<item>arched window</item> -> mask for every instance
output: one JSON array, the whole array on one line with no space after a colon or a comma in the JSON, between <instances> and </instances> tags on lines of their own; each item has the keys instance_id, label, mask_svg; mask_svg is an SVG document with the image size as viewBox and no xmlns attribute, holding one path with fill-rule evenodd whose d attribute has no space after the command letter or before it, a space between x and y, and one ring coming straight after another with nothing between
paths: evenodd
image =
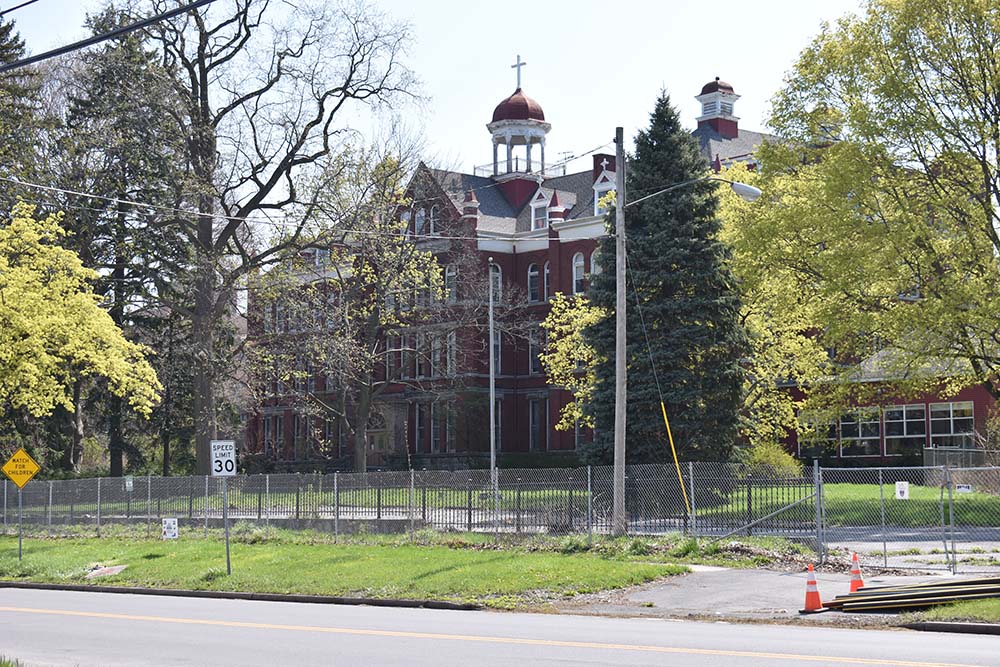
<instances>
[{"instance_id":1,"label":"arched window","mask_svg":"<svg viewBox=\"0 0 1000 667\"><path fill-rule=\"evenodd\" d=\"M541 300L540 272L537 264L531 263L527 270L527 281L529 301L532 302L537 302Z\"/></svg>"},{"instance_id":2,"label":"arched window","mask_svg":"<svg viewBox=\"0 0 1000 667\"><path fill-rule=\"evenodd\" d=\"M598 253L599 251L595 249L591 255L591 275L596 275L601 273L602 269L598 261Z\"/></svg>"},{"instance_id":3,"label":"arched window","mask_svg":"<svg viewBox=\"0 0 1000 667\"><path fill-rule=\"evenodd\" d=\"M449 303L455 303L457 300L457 270L454 265L447 265L445 269L444 284L446 300Z\"/></svg>"},{"instance_id":4,"label":"arched window","mask_svg":"<svg viewBox=\"0 0 1000 667\"><path fill-rule=\"evenodd\" d=\"M426 211L422 208L421 208L416 211L414 219L414 234L418 236L425 234Z\"/></svg>"},{"instance_id":5,"label":"arched window","mask_svg":"<svg viewBox=\"0 0 1000 667\"><path fill-rule=\"evenodd\" d=\"M584 270L585 266L585 262L583 253L576 253L573 257L572 268L573 266L573 294L582 294L585 290L585 275Z\"/></svg>"},{"instance_id":6,"label":"arched window","mask_svg":"<svg viewBox=\"0 0 1000 667\"><path fill-rule=\"evenodd\" d=\"M494 303L502 297L502 272L500 266L496 264L491 264L491 273L493 293Z\"/></svg>"},{"instance_id":7,"label":"arched window","mask_svg":"<svg viewBox=\"0 0 1000 667\"><path fill-rule=\"evenodd\" d=\"M543 274L543 297L546 301L549 299L551 294L550 285L550 265L547 260L544 265Z\"/></svg>"}]
</instances>

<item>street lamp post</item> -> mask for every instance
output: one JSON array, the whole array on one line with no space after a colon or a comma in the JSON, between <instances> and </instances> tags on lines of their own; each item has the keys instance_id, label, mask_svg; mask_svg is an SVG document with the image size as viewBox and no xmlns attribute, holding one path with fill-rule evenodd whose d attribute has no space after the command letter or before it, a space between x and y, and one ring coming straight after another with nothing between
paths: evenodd
<instances>
[{"instance_id":1,"label":"street lamp post","mask_svg":"<svg viewBox=\"0 0 1000 667\"><path fill-rule=\"evenodd\" d=\"M623 128L617 127L616 132L616 214L616 330L614 446L613 503L612 531L617 537L627 532L628 524L624 500L625 479L627 374L626 365L626 329L625 268L626 261L625 230L625 209L646 200L702 181L711 180L728 183L735 193L747 201L754 201L763 193L757 187L715 176L705 176L670 185L654 193L626 203L625 176L625 162L623 144Z\"/></svg>"},{"instance_id":2,"label":"street lamp post","mask_svg":"<svg viewBox=\"0 0 1000 667\"><path fill-rule=\"evenodd\" d=\"M494 311L494 272L495 268L494 259L490 255L488 271L489 294L488 309L488 332L489 340L488 344L489 366L489 423L490 461L490 477L494 500L494 514L498 513L499 500L498 487L498 477L496 463L496 417L495 413L496 405L495 395L496 359L496 352L494 348L495 334ZM493 519L498 520L497 515Z\"/></svg>"}]
</instances>

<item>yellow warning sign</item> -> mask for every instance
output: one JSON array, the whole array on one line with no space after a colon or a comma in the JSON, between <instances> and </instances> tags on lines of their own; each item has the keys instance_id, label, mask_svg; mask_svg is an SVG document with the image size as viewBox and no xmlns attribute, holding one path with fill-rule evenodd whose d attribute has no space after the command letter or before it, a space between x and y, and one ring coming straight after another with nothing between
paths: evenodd
<instances>
[{"instance_id":1,"label":"yellow warning sign","mask_svg":"<svg viewBox=\"0 0 1000 667\"><path fill-rule=\"evenodd\" d=\"M39 465L23 448L19 448L8 460L1 468L4 474L20 488L24 487L41 469Z\"/></svg>"}]
</instances>

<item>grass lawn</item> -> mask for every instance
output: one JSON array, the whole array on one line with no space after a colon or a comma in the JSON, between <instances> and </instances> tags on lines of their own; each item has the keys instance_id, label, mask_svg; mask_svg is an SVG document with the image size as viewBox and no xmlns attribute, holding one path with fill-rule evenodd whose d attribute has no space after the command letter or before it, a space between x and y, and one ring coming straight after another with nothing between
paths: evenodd
<instances>
[{"instance_id":1,"label":"grass lawn","mask_svg":"<svg viewBox=\"0 0 1000 667\"><path fill-rule=\"evenodd\" d=\"M391 598L425 598L459 601L475 601L498 607L510 607L522 602L628 586L687 571L677 563L640 561L634 558L588 552L563 553L557 550L537 550L520 546L498 548L483 541L462 542L460 549L443 544L406 543L406 538L396 538L396 543L346 543L312 542L302 534L265 538L254 529L243 530L245 540L232 542L233 576L226 576L224 544L219 540L188 537L177 541L79 538L25 540L23 561L17 562L15 537L0 537L0 579L190 589L313 594ZM129 565L120 575L92 580L84 578L95 566Z\"/></svg>"},{"instance_id":2,"label":"grass lawn","mask_svg":"<svg viewBox=\"0 0 1000 667\"><path fill-rule=\"evenodd\" d=\"M955 604L931 608L908 616L907 621L960 621L971 622L1000 623L1000 599L986 599L961 602Z\"/></svg>"}]
</instances>

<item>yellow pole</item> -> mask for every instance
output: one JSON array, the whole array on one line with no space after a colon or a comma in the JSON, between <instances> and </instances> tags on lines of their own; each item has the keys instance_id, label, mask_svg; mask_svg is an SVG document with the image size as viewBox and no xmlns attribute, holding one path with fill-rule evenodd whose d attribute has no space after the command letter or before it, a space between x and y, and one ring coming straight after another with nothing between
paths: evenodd
<instances>
[{"instance_id":1,"label":"yellow pole","mask_svg":"<svg viewBox=\"0 0 1000 667\"><path fill-rule=\"evenodd\" d=\"M662 414L666 428L676 470L683 496L687 513L691 514L691 509L680 467L675 446L670 427L664 402L661 400L661 406Z\"/></svg>"}]
</instances>

